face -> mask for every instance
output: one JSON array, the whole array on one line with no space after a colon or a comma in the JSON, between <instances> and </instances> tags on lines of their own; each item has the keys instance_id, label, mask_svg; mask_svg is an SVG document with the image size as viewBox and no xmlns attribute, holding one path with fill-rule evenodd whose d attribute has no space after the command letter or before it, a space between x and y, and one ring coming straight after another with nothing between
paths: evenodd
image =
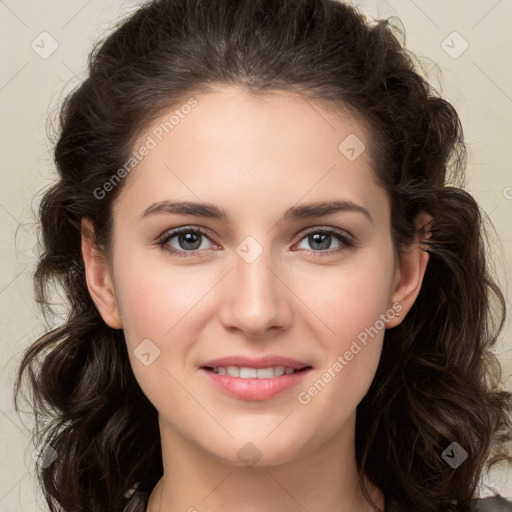
<instances>
[{"instance_id":1,"label":"face","mask_svg":"<svg viewBox=\"0 0 512 512\"><path fill-rule=\"evenodd\" d=\"M157 409L163 435L240 466L244 450L257 452L262 464L274 465L300 457L352 426L356 407L367 392L378 365L385 330L397 324L394 314L408 301L400 269L395 264L390 229L390 205L386 193L376 184L368 149L371 143L363 128L352 117L344 117L292 93L278 92L258 98L236 89L224 88L195 97L195 107L183 109L172 129L162 130L177 106L162 115L139 140L151 148L129 175L114 205L113 251L111 255L113 302L94 297L105 320L111 326L123 328L133 371L144 393ZM200 216L170 203L187 202L204 207ZM338 204L338 208L309 208L326 202ZM224 211L225 217L207 215Z\"/></svg>"}]
</instances>

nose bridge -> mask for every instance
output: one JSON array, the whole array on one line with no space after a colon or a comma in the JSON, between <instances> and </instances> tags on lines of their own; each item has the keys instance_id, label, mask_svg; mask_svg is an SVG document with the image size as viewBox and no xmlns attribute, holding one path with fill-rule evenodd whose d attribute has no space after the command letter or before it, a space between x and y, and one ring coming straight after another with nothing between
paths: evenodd
<instances>
[{"instance_id":1,"label":"nose bridge","mask_svg":"<svg viewBox=\"0 0 512 512\"><path fill-rule=\"evenodd\" d=\"M285 286L277 276L279 267L274 260L272 250L264 247L254 238L249 236L238 245L234 259L234 267L231 277L229 295L227 299L227 315L226 322L248 332L256 333L267 329L273 326L282 325L288 317L285 318L287 312Z\"/></svg>"}]
</instances>

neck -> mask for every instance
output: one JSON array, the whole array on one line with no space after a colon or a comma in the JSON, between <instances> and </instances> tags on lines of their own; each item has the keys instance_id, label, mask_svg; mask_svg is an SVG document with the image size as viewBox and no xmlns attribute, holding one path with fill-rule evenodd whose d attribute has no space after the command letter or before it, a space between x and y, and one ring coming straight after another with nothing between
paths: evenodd
<instances>
[{"instance_id":1,"label":"neck","mask_svg":"<svg viewBox=\"0 0 512 512\"><path fill-rule=\"evenodd\" d=\"M241 510L248 512L280 512L284 510L318 512L328 510L339 512L370 512L374 511L364 494L357 472L354 437L355 414L340 431L325 442L302 456L281 464L261 466L257 464L251 467L230 464L184 439L161 423L162 450L165 474L155 487L150 497L147 512L233 512ZM384 495L364 477L363 482L369 494L380 512L384 511Z\"/></svg>"}]
</instances>

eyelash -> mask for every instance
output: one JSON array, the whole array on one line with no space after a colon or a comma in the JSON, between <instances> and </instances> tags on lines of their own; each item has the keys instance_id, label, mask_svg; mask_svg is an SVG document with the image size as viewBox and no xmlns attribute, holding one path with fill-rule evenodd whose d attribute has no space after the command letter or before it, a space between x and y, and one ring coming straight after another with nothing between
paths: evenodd
<instances>
[{"instance_id":1,"label":"eyelash","mask_svg":"<svg viewBox=\"0 0 512 512\"><path fill-rule=\"evenodd\" d=\"M354 247L355 243L353 241L344 231L334 228L315 228L305 233L299 241L300 242L309 235L319 233L324 234L333 235L341 242L341 246L333 250L321 250L317 251L307 250L313 257L323 257L343 251L345 249ZM161 249L173 255L180 257L188 257L195 256L203 249L199 249L188 251L178 250L167 245L170 240L181 233L199 233L209 239L210 239L209 234L201 228L197 227L182 227L167 233L160 237L157 245L161 247Z\"/></svg>"}]
</instances>

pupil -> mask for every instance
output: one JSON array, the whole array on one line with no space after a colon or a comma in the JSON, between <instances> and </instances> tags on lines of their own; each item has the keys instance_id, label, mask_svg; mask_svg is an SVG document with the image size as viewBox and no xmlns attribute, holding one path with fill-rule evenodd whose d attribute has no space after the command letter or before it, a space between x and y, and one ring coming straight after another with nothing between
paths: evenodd
<instances>
[{"instance_id":1,"label":"pupil","mask_svg":"<svg viewBox=\"0 0 512 512\"><path fill-rule=\"evenodd\" d=\"M181 234L181 239L180 241L184 243L186 248L191 249L193 250L198 248L201 244L197 242L199 237L195 234L190 232L187 233ZM186 244L191 244L196 246L193 247L187 246ZM194 238L196 238L195 242Z\"/></svg>"},{"instance_id":2,"label":"pupil","mask_svg":"<svg viewBox=\"0 0 512 512\"><path fill-rule=\"evenodd\" d=\"M330 235L326 234L314 234L310 236L310 239L315 243L320 243L320 245L322 245L321 249L327 249L329 245L329 243L324 241L326 238L329 239Z\"/></svg>"}]
</instances>

